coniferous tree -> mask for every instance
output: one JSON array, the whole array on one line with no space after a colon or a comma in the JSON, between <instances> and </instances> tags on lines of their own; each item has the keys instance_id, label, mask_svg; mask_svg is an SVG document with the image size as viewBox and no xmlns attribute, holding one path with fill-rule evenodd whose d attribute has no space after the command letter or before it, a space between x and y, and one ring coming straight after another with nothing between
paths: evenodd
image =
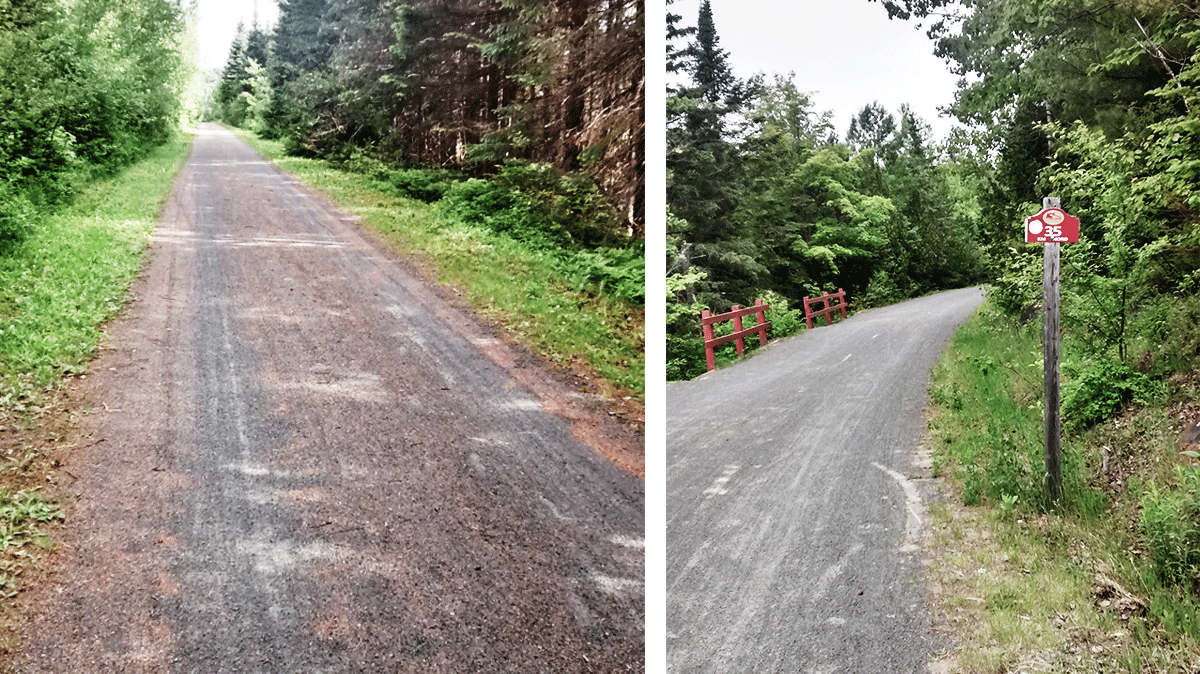
<instances>
[{"instance_id":1,"label":"coniferous tree","mask_svg":"<svg viewBox=\"0 0 1200 674\"><path fill-rule=\"evenodd\" d=\"M708 271L709 292L719 303L723 287L728 290L731 284L743 287L765 271L756 261L753 243L738 230L733 219L739 200L737 148L727 129L727 122L744 108L747 100L760 84L758 78L745 83L735 77L728 62L728 54L720 46L709 2L705 0L700 6L697 25L693 39L680 54L682 66L690 74L690 81L676 90L668 102L667 165L668 171L667 202L676 218L672 222L684 228L667 232L671 238L669 255L677 256L682 253L689 257L685 268L693 261ZM683 35L685 31L676 31L675 37Z\"/></svg>"}]
</instances>

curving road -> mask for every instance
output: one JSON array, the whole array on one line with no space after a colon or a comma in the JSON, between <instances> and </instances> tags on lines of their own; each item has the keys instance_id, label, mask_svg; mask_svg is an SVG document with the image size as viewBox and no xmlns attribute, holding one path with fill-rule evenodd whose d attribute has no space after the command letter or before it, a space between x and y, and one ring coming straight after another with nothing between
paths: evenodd
<instances>
[{"instance_id":1,"label":"curving road","mask_svg":"<svg viewBox=\"0 0 1200 674\"><path fill-rule=\"evenodd\" d=\"M346 216L272 166L230 133L210 125L202 129L162 216L149 269L135 288L137 302L110 330L108 346L77 394L94 407L80 448L66 456L56 478L71 499L68 523L52 576L26 593L29 618L12 671L81 673L604 672L642 671L644 664L644 484L576 438L604 433L583 414L550 414L588 401L534 391L535 368L363 234Z\"/></svg>"},{"instance_id":2,"label":"curving road","mask_svg":"<svg viewBox=\"0 0 1200 674\"><path fill-rule=\"evenodd\" d=\"M802 674L926 672L930 654L939 644L922 609L920 530L929 485L915 459L923 432L928 373L956 326L981 303L982 290L974 288L935 295L872 311L775 343L746 362L667 388L667 668L675 674L745 672Z\"/></svg>"}]
</instances>

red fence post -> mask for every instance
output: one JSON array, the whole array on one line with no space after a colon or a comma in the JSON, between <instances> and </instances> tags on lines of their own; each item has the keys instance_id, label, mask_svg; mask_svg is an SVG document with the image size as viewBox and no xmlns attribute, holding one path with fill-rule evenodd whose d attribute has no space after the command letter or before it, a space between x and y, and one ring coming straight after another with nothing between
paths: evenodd
<instances>
[{"instance_id":1,"label":"red fence post","mask_svg":"<svg viewBox=\"0 0 1200 674\"><path fill-rule=\"evenodd\" d=\"M734 334L738 335L735 340L737 354L740 356L744 355L744 339L740 334L743 329L741 315L735 313L732 319L734 326ZM737 312L743 308L739 305L733 305L731 311L732 312Z\"/></svg>"},{"instance_id":2,"label":"red fence post","mask_svg":"<svg viewBox=\"0 0 1200 674\"><path fill-rule=\"evenodd\" d=\"M844 320L847 316L845 302L845 293L844 289L840 288L837 294L839 298L839 304L842 314Z\"/></svg>"},{"instance_id":3,"label":"red fence post","mask_svg":"<svg viewBox=\"0 0 1200 674\"><path fill-rule=\"evenodd\" d=\"M805 312L805 316L808 330L813 328L810 300L808 296L803 297L803 301Z\"/></svg>"},{"instance_id":4,"label":"red fence post","mask_svg":"<svg viewBox=\"0 0 1200 674\"><path fill-rule=\"evenodd\" d=\"M765 346L767 343L765 313L765 309L762 298L755 301L755 307L757 308L756 315L759 336L760 342L760 346Z\"/></svg>"},{"instance_id":5,"label":"red fence post","mask_svg":"<svg viewBox=\"0 0 1200 674\"><path fill-rule=\"evenodd\" d=\"M714 339L714 331L711 323L705 320L712 317L711 311L704 309L702 312L702 331L705 343L707 370L711 371L715 369L715 361L714 346L712 342Z\"/></svg>"}]
</instances>

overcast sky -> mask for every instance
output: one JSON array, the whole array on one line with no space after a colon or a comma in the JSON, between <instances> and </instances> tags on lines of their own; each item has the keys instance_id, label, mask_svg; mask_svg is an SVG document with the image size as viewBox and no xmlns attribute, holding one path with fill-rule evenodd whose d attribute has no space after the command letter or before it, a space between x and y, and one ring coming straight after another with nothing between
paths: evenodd
<instances>
[{"instance_id":1,"label":"overcast sky","mask_svg":"<svg viewBox=\"0 0 1200 674\"><path fill-rule=\"evenodd\" d=\"M877 100L894 114L904 102L934 128L935 137L942 138L954 124L952 118L939 117L938 108L952 104L957 80L942 60L933 55L934 44L911 21L889 20L882 4L865 0L711 0L714 22L721 46L728 54L735 75L744 79L758 72L786 74L794 70L798 90L811 93L818 111L833 110L836 130L843 141L851 119L863 107ZM677 0L668 10L683 17L682 25L695 26L701 0Z\"/></svg>"},{"instance_id":2,"label":"overcast sky","mask_svg":"<svg viewBox=\"0 0 1200 674\"><path fill-rule=\"evenodd\" d=\"M223 68L239 22L243 22L247 30L252 26L256 7L260 28L274 27L278 17L278 8L274 0L202 0L198 0L199 19L198 24L201 66L206 69L211 68Z\"/></svg>"}]
</instances>

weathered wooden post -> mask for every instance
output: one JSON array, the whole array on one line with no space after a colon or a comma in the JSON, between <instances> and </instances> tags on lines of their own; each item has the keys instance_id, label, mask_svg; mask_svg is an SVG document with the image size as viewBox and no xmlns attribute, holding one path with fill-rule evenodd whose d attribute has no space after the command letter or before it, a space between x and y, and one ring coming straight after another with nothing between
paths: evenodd
<instances>
[{"instance_id":1,"label":"weathered wooden post","mask_svg":"<svg viewBox=\"0 0 1200 674\"><path fill-rule=\"evenodd\" d=\"M1044 264L1043 280L1044 324L1043 338L1044 344L1044 417L1045 459L1047 477L1047 494L1052 504L1057 504L1062 498L1060 391L1060 359L1059 352L1060 330L1059 302L1060 298L1060 243L1045 243L1043 252ZM1046 198L1046 202L1057 202L1058 199Z\"/></svg>"},{"instance_id":2,"label":"weathered wooden post","mask_svg":"<svg viewBox=\"0 0 1200 674\"><path fill-rule=\"evenodd\" d=\"M1078 242L1079 220L1062 210L1060 198L1049 197L1044 199L1042 211L1026 219L1026 242L1039 242L1045 244L1043 252L1044 362L1044 431L1047 497L1052 505L1059 503L1063 495L1061 468L1060 368L1059 358L1060 322L1059 318L1060 282L1060 244L1064 242Z\"/></svg>"}]
</instances>

